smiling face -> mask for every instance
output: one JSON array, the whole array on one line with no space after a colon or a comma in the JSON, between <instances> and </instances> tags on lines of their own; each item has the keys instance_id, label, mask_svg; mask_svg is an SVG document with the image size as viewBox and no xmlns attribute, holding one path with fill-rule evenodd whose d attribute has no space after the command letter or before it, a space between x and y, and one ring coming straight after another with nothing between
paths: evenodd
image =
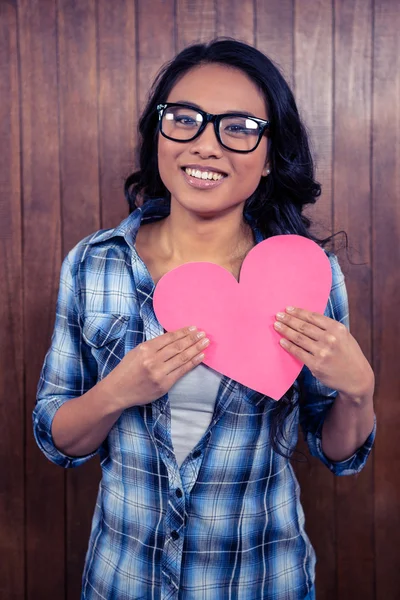
<instances>
[{"instance_id":1,"label":"smiling face","mask_svg":"<svg viewBox=\"0 0 400 600\"><path fill-rule=\"evenodd\" d=\"M205 218L216 216L242 207L247 198L255 191L262 175L266 175L267 153L267 137L263 136L259 145L253 152L242 154L228 150L221 146L216 137L213 124L209 123L200 136L189 142L178 142L167 139L160 134L158 138L158 163L160 176L164 184L171 194L171 203L177 203L180 207ZM182 77L170 92L167 102L182 103L197 106L208 113L217 114L239 112L268 120L268 116L264 97L253 81L241 70L218 64L206 64L191 70ZM209 174L199 179L198 171ZM224 174L223 178L211 172Z\"/></svg>"}]
</instances>

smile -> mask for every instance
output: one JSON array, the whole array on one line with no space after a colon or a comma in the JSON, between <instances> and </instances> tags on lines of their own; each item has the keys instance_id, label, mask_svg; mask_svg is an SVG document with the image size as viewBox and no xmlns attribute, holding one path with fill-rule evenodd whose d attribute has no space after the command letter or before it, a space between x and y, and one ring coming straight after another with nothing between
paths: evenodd
<instances>
[{"instance_id":1,"label":"smile","mask_svg":"<svg viewBox=\"0 0 400 600\"><path fill-rule=\"evenodd\" d=\"M189 168L185 168L185 171L189 176L204 180L208 179L209 180L214 180L216 181L221 179L225 176L220 173L215 172L211 171L203 171Z\"/></svg>"},{"instance_id":2,"label":"smile","mask_svg":"<svg viewBox=\"0 0 400 600\"><path fill-rule=\"evenodd\" d=\"M192 187L205 190L208 189L213 189L218 186L222 184L227 177L221 173L210 171L202 171L198 169L182 168L182 172L185 179L188 184Z\"/></svg>"}]
</instances>

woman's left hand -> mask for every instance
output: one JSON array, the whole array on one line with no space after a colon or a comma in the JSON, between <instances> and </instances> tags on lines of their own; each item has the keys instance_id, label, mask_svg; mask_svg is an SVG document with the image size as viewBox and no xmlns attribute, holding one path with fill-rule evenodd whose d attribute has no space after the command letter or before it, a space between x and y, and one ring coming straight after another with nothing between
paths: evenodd
<instances>
[{"instance_id":1,"label":"woman's left hand","mask_svg":"<svg viewBox=\"0 0 400 600\"><path fill-rule=\"evenodd\" d=\"M346 395L356 398L361 398L374 392L374 374L370 365L356 340L350 333L344 324L318 313L296 308L287 307L285 313L276 313L277 320L274 325L276 331L283 336L280 341L283 348L307 366L311 372L321 383Z\"/></svg>"}]
</instances>

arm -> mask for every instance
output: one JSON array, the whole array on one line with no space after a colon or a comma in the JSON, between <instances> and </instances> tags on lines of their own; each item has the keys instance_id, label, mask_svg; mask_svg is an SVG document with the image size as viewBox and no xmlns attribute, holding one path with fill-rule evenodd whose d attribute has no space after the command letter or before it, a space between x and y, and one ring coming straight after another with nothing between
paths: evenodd
<instances>
[{"instance_id":1,"label":"arm","mask_svg":"<svg viewBox=\"0 0 400 600\"><path fill-rule=\"evenodd\" d=\"M65 467L77 466L93 456L102 440L96 439L99 443L89 444L84 448L75 448L75 454L79 454L80 458L72 457L74 446L66 443L60 432L60 425L65 414L71 421L71 427L83 427L83 421L78 425L79 418L73 415L69 406L80 404L91 389L91 398L96 394L92 390L97 380L97 365L88 346L83 340L79 321L80 317L75 296L74 283L68 258L62 264L54 330L50 348L45 358L38 386L36 405L33 412L33 426L35 438L39 447L51 461ZM54 421L56 438L53 438L53 427Z\"/></svg>"},{"instance_id":2,"label":"arm","mask_svg":"<svg viewBox=\"0 0 400 600\"><path fill-rule=\"evenodd\" d=\"M375 433L375 420L372 400L374 385L374 376L371 368L356 341L349 331L348 304L347 294L343 275L336 257L331 254L330 259L332 270L332 288L324 316L299 309L287 311L284 318L278 320L284 326L277 330L284 336L281 340L282 346L305 364L300 377L300 383L306 400L300 407L300 419L311 453L319 458L333 471L340 475L355 472L362 468L371 449Z\"/></svg>"},{"instance_id":3,"label":"arm","mask_svg":"<svg viewBox=\"0 0 400 600\"><path fill-rule=\"evenodd\" d=\"M110 392L107 377L81 396L71 399L60 407L55 414L51 430L55 446L63 453L72 457L81 457L87 455L91 455L96 452L123 411L116 402L114 397Z\"/></svg>"},{"instance_id":4,"label":"arm","mask_svg":"<svg viewBox=\"0 0 400 600\"><path fill-rule=\"evenodd\" d=\"M124 355L117 356L114 342L124 335L128 320L122 320L112 314L93 314L94 319L99 322L89 321L89 328L95 336L92 340L82 334L81 322L74 289L74 280L67 257L62 266L55 327L50 349L46 357L39 384L36 405L33 416L35 437L39 446L50 460L65 467L77 466L95 454L122 413L127 408L151 402L163 396L176 381L205 358L202 352L209 343L203 332L199 332L193 327L177 330L140 344ZM97 383L99 366L92 354L90 344L97 348L111 342L112 347L107 350L109 358L112 354L115 365L106 376Z\"/></svg>"},{"instance_id":5,"label":"arm","mask_svg":"<svg viewBox=\"0 0 400 600\"><path fill-rule=\"evenodd\" d=\"M324 421L322 432L322 448L326 456L333 461L342 461L347 459L353 455L365 442L373 430L374 426L373 385L371 390L364 395L354 396L339 392Z\"/></svg>"}]
</instances>

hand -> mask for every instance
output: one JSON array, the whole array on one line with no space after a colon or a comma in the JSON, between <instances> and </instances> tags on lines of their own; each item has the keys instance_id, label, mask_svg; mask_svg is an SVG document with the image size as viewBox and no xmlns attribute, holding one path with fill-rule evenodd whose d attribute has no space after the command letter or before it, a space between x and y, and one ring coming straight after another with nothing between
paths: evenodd
<instances>
[{"instance_id":1,"label":"hand","mask_svg":"<svg viewBox=\"0 0 400 600\"><path fill-rule=\"evenodd\" d=\"M104 379L122 409L135 405L147 404L164 395L174 384L180 378L204 360L203 350L209 345L209 341L205 336L205 332L198 332L194 326L167 333L156 338L140 344L125 355L120 364Z\"/></svg>"},{"instance_id":2,"label":"hand","mask_svg":"<svg viewBox=\"0 0 400 600\"><path fill-rule=\"evenodd\" d=\"M311 372L321 383L346 395L357 398L373 393L374 385L374 374L358 343L348 330L345 325L321 314L298 308L291 310L287 307L285 313L276 313L277 321L273 326L283 337L279 340L283 348L307 366Z\"/></svg>"}]
</instances>

